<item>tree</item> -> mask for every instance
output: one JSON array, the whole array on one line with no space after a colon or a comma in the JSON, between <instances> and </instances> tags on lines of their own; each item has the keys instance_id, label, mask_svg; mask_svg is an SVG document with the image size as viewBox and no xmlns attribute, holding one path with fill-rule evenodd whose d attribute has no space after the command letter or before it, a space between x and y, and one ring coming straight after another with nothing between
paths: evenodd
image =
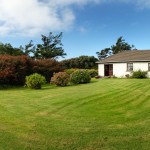
<instances>
[{"instance_id":1,"label":"tree","mask_svg":"<svg viewBox=\"0 0 150 150\"><path fill-rule=\"evenodd\" d=\"M60 56L63 57L67 54L65 52L64 54L64 49L62 47L63 45L61 41L63 33L62 32L59 34L54 36L52 32L50 32L48 37L44 35L40 35L42 36L42 44L37 44L35 47L34 45L32 41L32 40L27 44L23 47L23 46L18 47L20 48L15 48L10 45L12 44L6 44L0 43L0 54L3 55L24 55L37 59L55 59Z\"/></svg>"},{"instance_id":2,"label":"tree","mask_svg":"<svg viewBox=\"0 0 150 150\"><path fill-rule=\"evenodd\" d=\"M95 62L99 60L93 56L80 56L79 57L63 60L61 62L62 66L66 69L74 68L85 69L92 69L97 67L97 66Z\"/></svg>"},{"instance_id":3,"label":"tree","mask_svg":"<svg viewBox=\"0 0 150 150\"><path fill-rule=\"evenodd\" d=\"M132 50L134 47L134 45L130 45L126 42L125 41L123 38L124 37L119 37L117 40L116 44L111 46L112 54L114 54L127 50Z\"/></svg>"},{"instance_id":4,"label":"tree","mask_svg":"<svg viewBox=\"0 0 150 150\"><path fill-rule=\"evenodd\" d=\"M18 48L11 47L13 46L9 43L5 43L7 44L0 43L0 55L12 55L13 56L24 55L24 53Z\"/></svg>"},{"instance_id":5,"label":"tree","mask_svg":"<svg viewBox=\"0 0 150 150\"><path fill-rule=\"evenodd\" d=\"M96 52L96 54L97 54L99 59L103 59L111 55L116 54L123 51L127 50L131 50L135 49L134 45L131 45L126 42L125 41L122 36L118 38L116 44L111 46L110 48L106 48L100 51L101 52Z\"/></svg>"},{"instance_id":6,"label":"tree","mask_svg":"<svg viewBox=\"0 0 150 150\"><path fill-rule=\"evenodd\" d=\"M100 60L105 58L111 55L110 49L111 50L110 48L104 48L106 49L102 49L100 52L96 52L96 53L98 56L98 57Z\"/></svg>"},{"instance_id":7,"label":"tree","mask_svg":"<svg viewBox=\"0 0 150 150\"><path fill-rule=\"evenodd\" d=\"M20 50L24 53L24 55L32 57L34 57L35 47L32 40L27 44L24 46L26 47L20 46Z\"/></svg>"},{"instance_id":8,"label":"tree","mask_svg":"<svg viewBox=\"0 0 150 150\"><path fill-rule=\"evenodd\" d=\"M61 42L63 32L62 34L62 32L59 34L55 36L54 36L52 32L50 32L48 37L44 35L40 35L42 36L42 39L41 39L43 43L41 44L37 44L37 46L34 52L34 57L38 59L39 58L47 59L52 58L56 58L60 56L62 57L66 55L66 53L64 53L64 51L62 47L64 45Z\"/></svg>"}]
</instances>

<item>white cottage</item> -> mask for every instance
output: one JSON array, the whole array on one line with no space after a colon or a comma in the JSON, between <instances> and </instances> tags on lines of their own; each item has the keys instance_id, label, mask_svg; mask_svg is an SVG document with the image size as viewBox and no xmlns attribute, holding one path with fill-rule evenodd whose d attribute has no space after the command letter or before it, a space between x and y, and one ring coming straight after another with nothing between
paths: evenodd
<instances>
[{"instance_id":1,"label":"white cottage","mask_svg":"<svg viewBox=\"0 0 150 150\"><path fill-rule=\"evenodd\" d=\"M126 77L126 75L129 75L133 72L131 71L136 71L140 69L140 70L144 71L148 71L148 77L150 77L150 50L130 50L128 51L124 51L114 55L108 57L97 62L98 64L98 73L99 75L104 77L105 76L113 76L113 75L117 77Z\"/></svg>"}]
</instances>

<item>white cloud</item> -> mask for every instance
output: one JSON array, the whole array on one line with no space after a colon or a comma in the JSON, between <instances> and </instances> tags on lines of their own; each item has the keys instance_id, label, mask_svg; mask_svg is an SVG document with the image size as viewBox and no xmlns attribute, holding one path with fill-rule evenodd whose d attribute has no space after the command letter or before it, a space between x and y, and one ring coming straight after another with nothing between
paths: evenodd
<instances>
[{"instance_id":1,"label":"white cloud","mask_svg":"<svg viewBox=\"0 0 150 150\"><path fill-rule=\"evenodd\" d=\"M58 31L67 30L72 27L73 24L75 20L75 14L71 8L70 6L74 4L79 5L84 5L91 2L97 3L100 0L0 0L0 35L8 35L13 34L17 35L17 34L34 36L39 33L46 31L44 30L54 31Z\"/></svg>"},{"instance_id":2,"label":"white cloud","mask_svg":"<svg viewBox=\"0 0 150 150\"><path fill-rule=\"evenodd\" d=\"M90 3L91 4L114 2L124 2L131 3L141 8L146 8L144 7L150 8L150 0L97 0L0 0L0 35L23 35L28 36L26 35L34 36L37 34L42 33L45 31L61 31L70 29L74 24L75 18L76 20L75 11L74 13L71 6L74 5L85 6L85 5Z\"/></svg>"}]
</instances>

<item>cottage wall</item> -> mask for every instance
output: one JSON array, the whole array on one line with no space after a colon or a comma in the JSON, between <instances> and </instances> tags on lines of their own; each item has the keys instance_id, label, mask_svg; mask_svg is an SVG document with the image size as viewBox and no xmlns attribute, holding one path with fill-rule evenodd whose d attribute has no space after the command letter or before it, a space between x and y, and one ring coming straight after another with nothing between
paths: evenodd
<instances>
[{"instance_id":1,"label":"cottage wall","mask_svg":"<svg viewBox=\"0 0 150 150\"><path fill-rule=\"evenodd\" d=\"M133 70L135 71L140 69L140 70L144 71L148 71L148 63L142 62L138 63L133 63Z\"/></svg>"},{"instance_id":2,"label":"cottage wall","mask_svg":"<svg viewBox=\"0 0 150 150\"><path fill-rule=\"evenodd\" d=\"M148 62L136 62L138 63L133 63L133 70L136 71L140 69L140 70L144 71L148 71ZM150 70L148 73L148 77L150 77Z\"/></svg>"},{"instance_id":3,"label":"cottage wall","mask_svg":"<svg viewBox=\"0 0 150 150\"><path fill-rule=\"evenodd\" d=\"M130 72L127 72L127 63L114 63L113 66L113 75L117 77L125 77L126 74L130 74Z\"/></svg>"},{"instance_id":4,"label":"cottage wall","mask_svg":"<svg viewBox=\"0 0 150 150\"><path fill-rule=\"evenodd\" d=\"M98 64L98 75L102 76L103 78L104 76L104 64Z\"/></svg>"},{"instance_id":5,"label":"cottage wall","mask_svg":"<svg viewBox=\"0 0 150 150\"><path fill-rule=\"evenodd\" d=\"M131 72L127 71L127 63L113 63L113 75L117 77L126 77L127 74L131 75ZM148 62L136 62L134 63L133 64L133 71L136 71L140 69L140 70L144 71L148 71ZM99 64L98 67L98 72L100 76L104 76L104 64ZM150 70L148 73L148 77L150 77Z\"/></svg>"}]
</instances>

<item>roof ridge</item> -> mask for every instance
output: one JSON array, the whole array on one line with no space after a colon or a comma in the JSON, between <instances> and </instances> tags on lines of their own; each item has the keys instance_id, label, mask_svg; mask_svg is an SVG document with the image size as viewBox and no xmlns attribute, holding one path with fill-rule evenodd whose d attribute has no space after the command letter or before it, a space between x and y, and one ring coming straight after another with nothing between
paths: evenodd
<instances>
[{"instance_id":1,"label":"roof ridge","mask_svg":"<svg viewBox=\"0 0 150 150\"><path fill-rule=\"evenodd\" d=\"M141 61L142 60L150 60L150 49L148 50L125 50L120 52L116 54L114 54L110 56L109 56L106 58L100 60L96 63L101 63L105 62L103 63L114 61L119 61L117 62L121 61L120 62L124 61L137 60Z\"/></svg>"}]
</instances>

